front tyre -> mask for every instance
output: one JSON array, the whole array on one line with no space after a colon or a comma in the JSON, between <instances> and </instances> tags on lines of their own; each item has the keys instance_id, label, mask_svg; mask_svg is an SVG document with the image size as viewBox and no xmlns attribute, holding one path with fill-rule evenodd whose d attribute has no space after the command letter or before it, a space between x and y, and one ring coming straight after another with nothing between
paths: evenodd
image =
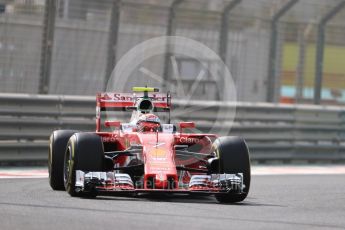
<instances>
[{"instance_id":1,"label":"front tyre","mask_svg":"<svg viewBox=\"0 0 345 230\"><path fill-rule=\"evenodd\" d=\"M232 174L243 173L243 182L244 186L243 193L239 194L230 194L232 193L224 194L216 194L215 196L217 200L221 203L231 203L240 202L244 200L247 196L249 192L251 176L250 163L249 151L247 146L245 142L242 138L236 137L232 137L224 136L226 137L221 137L216 140L213 145L214 151L218 157L219 161L219 174Z\"/></svg>"},{"instance_id":2,"label":"front tyre","mask_svg":"<svg viewBox=\"0 0 345 230\"><path fill-rule=\"evenodd\" d=\"M88 195L95 196L94 192L88 193L82 193L81 188L76 187L76 170L86 171L97 172L103 171L104 159L104 155L103 144L100 137L98 135L91 133L75 133L70 139L67 145L64 161L64 186L67 192L72 196L77 196Z\"/></svg>"}]
</instances>

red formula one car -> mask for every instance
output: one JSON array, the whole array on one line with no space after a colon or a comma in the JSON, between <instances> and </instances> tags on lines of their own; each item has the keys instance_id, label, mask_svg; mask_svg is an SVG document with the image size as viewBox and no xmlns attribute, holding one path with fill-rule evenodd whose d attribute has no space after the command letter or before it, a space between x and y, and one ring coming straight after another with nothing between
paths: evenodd
<instances>
[{"instance_id":1,"label":"red formula one car","mask_svg":"<svg viewBox=\"0 0 345 230\"><path fill-rule=\"evenodd\" d=\"M122 193L177 193L214 195L219 202L240 202L246 198L250 188L250 165L249 152L244 140L238 137L218 137L212 134L189 133L184 131L195 127L194 122L180 122L177 129L175 125L170 123L171 94L159 94L157 88L133 87L134 93L102 93L97 95L96 102L96 132L81 132L70 130L58 130L53 132L50 138L49 159L49 180L51 187L55 190L65 190L72 196L91 196ZM132 111L132 116L128 123L112 120L108 120L102 123L101 118L104 111ZM157 115L159 113L167 114L168 119L167 123L163 123ZM107 133L102 131L103 127L108 129Z\"/></svg>"}]
</instances>

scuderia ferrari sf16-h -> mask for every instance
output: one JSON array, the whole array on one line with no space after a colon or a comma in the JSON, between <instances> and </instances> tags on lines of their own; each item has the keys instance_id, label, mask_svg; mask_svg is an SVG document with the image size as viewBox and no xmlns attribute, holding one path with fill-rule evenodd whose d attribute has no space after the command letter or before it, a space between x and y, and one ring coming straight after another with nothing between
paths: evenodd
<instances>
[{"instance_id":1,"label":"scuderia ferrari sf16-h","mask_svg":"<svg viewBox=\"0 0 345 230\"><path fill-rule=\"evenodd\" d=\"M145 87L133 87L133 93L101 93L96 96L96 132L80 132L73 130L58 130L53 132L50 137L49 157L48 164L50 185L55 190L65 190L72 196L84 196L93 197L99 195L131 193L135 194L150 193L177 193L214 195L219 202L223 203L240 202L246 198L250 187L250 165L249 152L245 141L241 138L228 136L218 137L213 134L206 134L183 132L195 127L194 122L180 122L177 129L170 121L171 97L169 93L165 94L158 93L158 89ZM132 111L131 120L127 123L114 120L107 120L102 124L101 118L105 111L110 112L115 111ZM156 114L162 113L166 115L168 121L165 125ZM109 131L101 131L101 128Z\"/></svg>"}]
</instances>

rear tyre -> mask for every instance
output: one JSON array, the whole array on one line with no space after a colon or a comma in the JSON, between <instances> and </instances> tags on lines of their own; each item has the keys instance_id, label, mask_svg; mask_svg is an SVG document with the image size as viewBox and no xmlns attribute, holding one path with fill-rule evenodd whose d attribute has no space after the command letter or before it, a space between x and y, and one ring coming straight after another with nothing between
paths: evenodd
<instances>
[{"instance_id":1,"label":"rear tyre","mask_svg":"<svg viewBox=\"0 0 345 230\"><path fill-rule=\"evenodd\" d=\"M75 133L79 131L71 130L57 130L52 133L50 137L48 160L49 183L52 189L55 190L65 190L63 177L63 173L64 157L68 140Z\"/></svg>"},{"instance_id":2,"label":"rear tyre","mask_svg":"<svg viewBox=\"0 0 345 230\"><path fill-rule=\"evenodd\" d=\"M243 183L245 186L242 194L216 194L215 196L217 200L221 203L233 203L243 201L247 196L249 192L251 176L250 167L250 162L249 151L245 142L242 138L236 137L229 137L225 136L219 138L215 141L213 146L214 150L218 156L219 160L219 173L221 174L225 173L230 174L243 173Z\"/></svg>"},{"instance_id":3,"label":"rear tyre","mask_svg":"<svg viewBox=\"0 0 345 230\"><path fill-rule=\"evenodd\" d=\"M89 171L103 171L104 154L103 145L101 139L98 135L91 133L77 133L72 136L68 142L64 160L64 186L67 192L72 196L88 196L95 197L96 195L95 191L89 191L83 194L76 186L76 170Z\"/></svg>"}]
</instances>

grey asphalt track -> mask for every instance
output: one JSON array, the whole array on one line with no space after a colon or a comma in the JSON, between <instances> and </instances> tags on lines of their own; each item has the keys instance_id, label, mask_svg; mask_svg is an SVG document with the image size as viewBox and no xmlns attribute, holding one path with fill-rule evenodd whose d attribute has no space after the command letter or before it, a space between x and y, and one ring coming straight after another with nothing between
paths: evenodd
<instances>
[{"instance_id":1,"label":"grey asphalt track","mask_svg":"<svg viewBox=\"0 0 345 230\"><path fill-rule=\"evenodd\" d=\"M218 204L213 197L192 198L188 197L166 197L162 198L152 197L99 197L95 199L72 198L65 191L54 191L49 187L47 179L0 179L0 230L15 230L19 229L34 230L97 229L161 229L165 230L174 229L269 229L345 229L345 175L311 175L309 176L253 176L250 196L242 203L234 205L226 205Z\"/></svg>"}]
</instances>

